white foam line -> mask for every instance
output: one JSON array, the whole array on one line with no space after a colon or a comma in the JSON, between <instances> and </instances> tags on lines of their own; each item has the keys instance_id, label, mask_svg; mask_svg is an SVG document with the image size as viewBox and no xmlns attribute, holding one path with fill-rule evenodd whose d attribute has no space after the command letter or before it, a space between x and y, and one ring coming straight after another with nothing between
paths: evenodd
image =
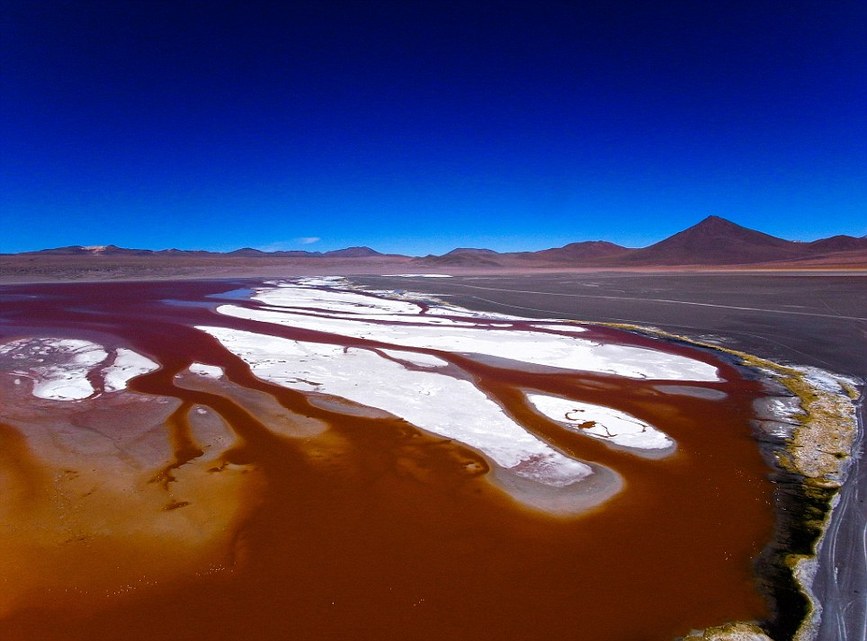
<instances>
[{"instance_id":1,"label":"white foam line","mask_svg":"<svg viewBox=\"0 0 867 641\"><path fill-rule=\"evenodd\" d=\"M298 284L304 286L316 287L323 286L345 286L349 284L349 282L344 276L323 276L319 277L307 277L299 278L294 281ZM286 283L278 281L272 283L278 286L282 286Z\"/></svg>"}]
</instances>

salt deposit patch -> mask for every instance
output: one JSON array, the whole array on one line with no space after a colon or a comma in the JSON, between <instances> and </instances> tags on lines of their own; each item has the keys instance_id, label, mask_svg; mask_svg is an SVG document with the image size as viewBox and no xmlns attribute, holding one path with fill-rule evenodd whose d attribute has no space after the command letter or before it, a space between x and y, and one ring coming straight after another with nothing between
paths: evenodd
<instances>
[{"instance_id":1,"label":"salt deposit patch","mask_svg":"<svg viewBox=\"0 0 867 641\"><path fill-rule=\"evenodd\" d=\"M50 400L80 400L93 395L95 391L87 377L91 369L105 360L109 355L101 346L86 340L50 338L25 338L0 346L0 355L10 358L14 361L21 361L23 366L31 365L14 373L34 380L32 394L39 398ZM41 363L35 366L31 363Z\"/></svg>"},{"instance_id":2,"label":"salt deposit patch","mask_svg":"<svg viewBox=\"0 0 867 641\"><path fill-rule=\"evenodd\" d=\"M554 324L550 323L544 324L534 323L532 327L543 329L572 333L582 333L587 331L587 329L573 324Z\"/></svg>"},{"instance_id":3,"label":"salt deposit patch","mask_svg":"<svg viewBox=\"0 0 867 641\"><path fill-rule=\"evenodd\" d=\"M806 366L796 366L794 368L803 374L808 383L822 391L834 394L845 393L844 386L848 386L854 389L864 382L858 379L829 372L816 367Z\"/></svg>"},{"instance_id":4,"label":"salt deposit patch","mask_svg":"<svg viewBox=\"0 0 867 641\"><path fill-rule=\"evenodd\" d=\"M231 305L222 305L217 308L218 312L228 316L323 332L420 349L427 349L457 353L485 355L538 365L578 371L589 371L635 378L689 381L719 381L716 367L687 357L638 347L613 344L602 344L574 337L521 330L451 327L425 327L379 324L361 320L252 309Z\"/></svg>"},{"instance_id":5,"label":"salt deposit patch","mask_svg":"<svg viewBox=\"0 0 867 641\"><path fill-rule=\"evenodd\" d=\"M189 366L189 371L194 374L208 377L218 379L224 375L224 371L222 367L195 362Z\"/></svg>"},{"instance_id":6,"label":"salt deposit patch","mask_svg":"<svg viewBox=\"0 0 867 641\"><path fill-rule=\"evenodd\" d=\"M16 340L0 346L0 360L13 364L10 374L33 380L33 395L46 400L71 401L89 398L96 392L90 378L102 378L103 391L112 392L125 389L129 381L135 377L159 368L158 364L130 349L118 348L111 363L100 370L96 367L106 362L110 355L103 346L85 340L35 337ZM14 363L20 363L19 367L14 367Z\"/></svg>"},{"instance_id":7,"label":"salt deposit patch","mask_svg":"<svg viewBox=\"0 0 867 641\"><path fill-rule=\"evenodd\" d=\"M320 277L308 277L298 278L295 282L299 285L310 287L331 287L348 286L349 282L344 276L322 276ZM267 284L273 284L279 286L284 286L282 282L273 281Z\"/></svg>"},{"instance_id":8,"label":"salt deposit patch","mask_svg":"<svg viewBox=\"0 0 867 641\"><path fill-rule=\"evenodd\" d=\"M397 350L381 349L379 351L386 355L399 360L423 367L444 367L450 365L447 361L432 355L423 353Z\"/></svg>"},{"instance_id":9,"label":"salt deposit patch","mask_svg":"<svg viewBox=\"0 0 867 641\"><path fill-rule=\"evenodd\" d=\"M282 283L276 288L260 290L254 298L278 309L249 310L235 305L219 306L218 311L228 315L417 348L497 357L550 367L663 380L719 381L715 366L686 357L644 348L612 344L601 344L572 337L528 330L502 329L488 325L463 329L467 320L525 320L518 317L479 312L441 304L432 305L422 314L420 306L412 301L420 296L409 292L399 294L379 291L375 297L348 289L352 286L345 279L329 277L326 281L331 287L344 287L343 291L310 289L310 279L300 279L294 283ZM580 333L586 330L573 324L548 321L535 324L540 328L553 329L567 333ZM439 324L436 317L453 327L406 327L407 323ZM295 308L313 306L322 311L318 313L296 313ZM457 316L466 320L442 319L443 315ZM370 320L383 321L378 323L364 322Z\"/></svg>"},{"instance_id":10,"label":"salt deposit patch","mask_svg":"<svg viewBox=\"0 0 867 641\"><path fill-rule=\"evenodd\" d=\"M126 388L130 380L138 376L157 370L160 366L150 359L127 348L117 348L114 362L103 370L104 391L109 392L122 390Z\"/></svg>"},{"instance_id":11,"label":"salt deposit patch","mask_svg":"<svg viewBox=\"0 0 867 641\"><path fill-rule=\"evenodd\" d=\"M432 433L459 441L483 453L500 466L522 477L553 487L564 487L591 475L592 471L588 465L565 456L533 436L508 417L500 407L469 382L436 373L410 370L370 350L292 340L218 327L198 327L217 339L230 351L244 360L257 377L291 389L332 395L386 411Z\"/></svg>"},{"instance_id":12,"label":"salt deposit patch","mask_svg":"<svg viewBox=\"0 0 867 641\"><path fill-rule=\"evenodd\" d=\"M252 298L273 307L308 308L321 308L331 313L363 313L368 315L376 313L395 314L417 314L422 310L419 305L408 301L380 298L351 291L331 291L299 287L285 286L272 289L260 290Z\"/></svg>"},{"instance_id":13,"label":"salt deposit patch","mask_svg":"<svg viewBox=\"0 0 867 641\"><path fill-rule=\"evenodd\" d=\"M627 413L608 407L576 401L560 397L540 394L528 394L527 397L536 410L555 421L583 434L626 448L641 450L669 450L674 448L675 442L662 432L654 427Z\"/></svg>"}]
</instances>

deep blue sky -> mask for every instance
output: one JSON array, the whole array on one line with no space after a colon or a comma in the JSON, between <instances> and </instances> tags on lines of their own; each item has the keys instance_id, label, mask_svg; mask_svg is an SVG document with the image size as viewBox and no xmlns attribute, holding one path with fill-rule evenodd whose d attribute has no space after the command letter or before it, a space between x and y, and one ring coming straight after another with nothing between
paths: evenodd
<instances>
[{"instance_id":1,"label":"deep blue sky","mask_svg":"<svg viewBox=\"0 0 867 641\"><path fill-rule=\"evenodd\" d=\"M386 1L234 2L5 0L0 11L0 251L11 252L74 244L227 250L239 247L332 249L364 243L384 252L440 253L457 246L484 246L500 250L544 248L599 237L630 246L645 246L713 214L789 239L809 240L840 233L867 235L867 3L862 0L563 2Z\"/></svg>"}]
</instances>

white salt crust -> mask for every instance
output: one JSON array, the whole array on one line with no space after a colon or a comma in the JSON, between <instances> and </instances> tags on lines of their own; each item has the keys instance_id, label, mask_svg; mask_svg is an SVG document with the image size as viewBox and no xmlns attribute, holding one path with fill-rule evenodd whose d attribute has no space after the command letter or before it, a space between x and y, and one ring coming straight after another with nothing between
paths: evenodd
<instances>
[{"instance_id":1,"label":"white salt crust","mask_svg":"<svg viewBox=\"0 0 867 641\"><path fill-rule=\"evenodd\" d=\"M574 333L582 333L587 331L586 329L576 325L567 323L561 324L547 323L543 324L534 322L533 327L541 329L553 330L561 332Z\"/></svg>"},{"instance_id":2,"label":"white salt crust","mask_svg":"<svg viewBox=\"0 0 867 641\"><path fill-rule=\"evenodd\" d=\"M295 281L298 285L310 287L320 287L325 286L327 287L346 286L350 283L344 276L320 276L318 277L307 277L299 278ZM272 281L267 284L272 284L282 286L282 282Z\"/></svg>"},{"instance_id":3,"label":"white salt crust","mask_svg":"<svg viewBox=\"0 0 867 641\"><path fill-rule=\"evenodd\" d=\"M103 392L113 392L125 389L131 379L159 368L157 363L127 348L117 348L113 361L101 368L96 369L108 360L110 355L103 346L85 340L52 338L24 338L0 346L0 357L22 362L22 368L11 372L14 375L31 379L33 383L32 395L46 400L71 401L86 399L94 395L96 391L90 379L101 379Z\"/></svg>"},{"instance_id":4,"label":"white salt crust","mask_svg":"<svg viewBox=\"0 0 867 641\"><path fill-rule=\"evenodd\" d=\"M219 327L197 327L220 340L224 347L244 360L258 378L292 389L333 395L385 411L429 432L459 441L483 453L500 466L520 476L554 487L564 487L593 474L590 466L563 455L529 433L508 417L500 407L469 382L437 373L411 370L370 350L292 340Z\"/></svg>"},{"instance_id":5,"label":"white salt crust","mask_svg":"<svg viewBox=\"0 0 867 641\"><path fill-rule=\"evenodd\" d=\"M127 348L117 348L114 363L102 371L104 382L103 390L107 392L118 391L126 389L130 380L136 377L159 369L159 365L150 359Z\"/></svg>"},{"instance_id":6,"label":"white salt crust","mask_svg":"<svg viewBox=\"0 0 867 641\"><path fill-rule=\"evenodd\" d=\"M422 308L416 303L404 300L382 298L353 291L334 291L304 287L280 287L259 292L253 298L274 307L317 308L329 313L364 314L418 314Z\"/></svg>"},{"instance_id":7,"label":"white salt crust","mask_svg":"<svg viewBox=\"0 0 867 641\"><path fill-rule=\"evenodd\" d=\"M204 364L199 362L195 362L190 365L189 370L191 373L216 379L220 378L224 375L224 371L222 367Z\"/></svg>"},{"instance_id":8,"label":"white salt crust","mask_svg":"<svg viewBox=\"0 0 867 641\"><path fill-rule=\"evenodd\" d=\"M674 450L675 442L655 427L627 413L608 407L547 395L531 393L526 396L535 409L545 416L582 434L611 443L620 447L637 450Z\"/></svg>"},{"instance_id":9,"label":"white salt crust","mask_svg":"<svg viewBox=\"0 0 867 641\"><path fill-rule=\"evenodd\" d=\"M415 278L450 278L453 276L446 274L424 273L409 273L405 274L387 274L383 276L388 277L392 277Z\"/></svg>"},{"instance_id":10,"label":"white salt crust","mask_svg":"<svg viewBox=\"0 0 867 641\"><path fill-rule=\"evenodd\" d=\"M414 348L490 356L538 365L578 371L588 371L634 378L687 381L718 381L717 368L706 363L678 355L637 347L612 344L602 344L574 337L531 331L481 327L428 326L391 325L344 317L304 314L290 311L291 288L282 287L278 298L285 311L250 309L234 305L221 305L216 310L224 315ZM257 298L272 298L261 293Z\"/></svg>"}]
</instances>

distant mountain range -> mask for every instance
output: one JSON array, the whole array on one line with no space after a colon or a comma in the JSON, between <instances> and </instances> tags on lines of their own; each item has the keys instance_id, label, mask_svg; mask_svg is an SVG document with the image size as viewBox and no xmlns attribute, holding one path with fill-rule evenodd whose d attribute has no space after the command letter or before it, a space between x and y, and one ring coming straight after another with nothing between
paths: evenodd
<instances>
[{"instance_id":1,"label":"distant mountain range","mask_svg":"<svg viewBox=\"0 0 867 641\"><path fill-rule=\"evenodd\" d=\"M614 268L694 266L698 267L762 265L799 266L867 266L867 237L836 236L811 242L798 242L786 240L740 226L721 217L709 216L697 224L645 248L632 249L605 241L591 241L572 243L562 247L533 252L498 253L483 249L457 249L441 256L428 256L415 260L421 264L433 266L495 266L508 267L520 264L546 266L550 264L577 267L609 267Z\"/></svg>"},{"instance_id":2,"label":"distant mountain range","mask_svg":"<svg viewBox=\"0 0 867 641\"><path fill-rule=\"evenodd\" d=\"M103 246L71 246L27 252L23 252L18 255L58 255L77 256L98 255L111 256L229 256L256 258L261 257L337 257L360 258L385 255L367 247L353 247L325 252L291 251L277 251L269 252L247 247L228 252L213 252L201 250L184 250L170 249L164 250L130 249L119 247L115 245Z\"/></svg>"},{"instance_id":3,"label":"distant mountain range","mask_svg":"<svg viewBox=\"0 0 867 641\"><path fill-rule=\"evenodd\" d=\"M416 257L380 253L368 247L354 247L326 252L286 251L265 252L247 247L226 253L199 251L126 249L112 245L91 247L72 246L17 254L23 257L51 256L168 258L175 257L197 258L278 259L321 261L339 259L338 263L404 264L422 268L451 269L582 268L723 267L752 266L791 268L850 267L867 267L867 237L837 236L809 242L789 241L738 225L721 217L709 216L697 224L652 245L642 248L628 248L603 240L578 242L540 251L500 253L489 249L457 248L445 254Z\"/></svg>"}]
</instances>

